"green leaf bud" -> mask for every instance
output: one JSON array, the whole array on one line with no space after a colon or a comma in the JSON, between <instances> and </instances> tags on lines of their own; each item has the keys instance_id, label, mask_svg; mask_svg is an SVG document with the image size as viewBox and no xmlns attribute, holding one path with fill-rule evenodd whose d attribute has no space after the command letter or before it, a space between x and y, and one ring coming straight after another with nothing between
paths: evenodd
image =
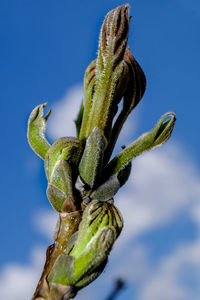
<instances>
[{"instance_id":1,"label":"green leaf bud","mask_svg":"<svg viewBox=\"0 0 200 300\"><path fill-rule=\"evenodd\" d=\"M128 82L128 67L123 58L125 51L127 42L129 25L129 18L128 13L129 9L129 5L126 4L115 9L108 13L102 26L100 36L98 57L96 62L95 81L95 90L92 99L92 106L90 103L90 109L89 118L87 122L87 129L83 128L84 134L81 138L87 138L91 133L94 127L98 126L108 140L110 138L112 121L117 111L117 106L126 88L126 82Z\"/></svg>"},{"instance_id":2,"label":"green leaf bud","mask_svg":"<svg viewBox=\"0 0 200 300\"><path fill-rule=\"evenodd\" d=\"M171 135L176 119L174 113L166 113L166 114L162 116L156 125L151 131L146 133L141 136L135 141L130 145L123 150L116 156L112 159L110 163L108 164L103 172L104 176L109 175L111 176L118 173L124 166L134 158L139 155L145 151L149 150L158 146L164 143L168 140Z\"/></svg>"},{"instance_id":3,"label":"green leaf bud","mask_svg":"<svg viewBox=\"0 0 200 300\"><path fill-rule=\"evenodd\" d=\"M74 286L79 289L86 285L99 276L106 264L108 256L116 239L120 233L123 225L123 223L121 215L115 206L107 202L102 202L94 200L85 208L82 219L80 223L78 232L73 235L69 241L66 250L66 254L63 254L58 257L48 277L48 282L51 284L58 284Z\"/></svg>"},{"instance_id":4,"label":"green leaf bud","mask_svg":"<svg viewBox=\"0 0 200 300\"><path fill-rule=\"evenodd\" d=\"M144 74L141 68L135 59L132 55L130 49L127 47L123 60L125 64L128 69L128 74L126 84L126 89L122 96L123 96L123 104L122 109L117 118L112 128L112 131L108 146L105 155L105 162L109 161L111 155L120 132L128 116L138 103L141 99L145 91L146 85L146 79Z\"/></svg>"},{"instance_id":5,"label":"green leaf bud","mask_svg":"<svg viewBox=\"0 0 200 300\"><path fill-rule=\"evenodd\" d=\"M78 138L68 137L65 137L58 139L50 148L46 155L45 160L45 170L47 177L48 181L51 182L51 178L53 175L54 170L58 161L61 160L66 161L72 165L70 166L75 166L78 164L82 150L82 145L79 139Z\"/></svg>"},{"instance_id":6,"label":"green leaf bud","mask_svg":"<svg viewBox=\"0 0 200 300\"><path fill-rule=\"evenodd\" d=\"M37 155L44 159L46 154L50 147L50 145L46 139L45 134L46 122L51 112L51 110L49 111L45 117L43 117L43 111L47 104L48 103L44 103L34 108L29 117L28 124L27 136L28 140L30 146Z\"/></svg>"},{"instance_id":7,"label":"green leaf bud","mask_svg":"<svg viewBox=\"0 0 200 300\"><path fill-rule=\"evenodd\" d=\"M103 134L102 135L98 127L95 127L92 132L90 136L88 137L84 151L79 165L79 173L83 181L91 188L93 188L101 174L102 165L104 156L104 151L107 145L107 143L106 139Z\"/></svg>"}]
</instances>

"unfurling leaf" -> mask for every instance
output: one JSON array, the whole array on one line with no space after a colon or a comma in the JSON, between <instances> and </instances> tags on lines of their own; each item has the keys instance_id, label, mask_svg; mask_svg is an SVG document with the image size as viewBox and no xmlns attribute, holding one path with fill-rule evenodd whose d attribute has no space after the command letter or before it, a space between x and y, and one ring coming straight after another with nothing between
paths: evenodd
<instances>
[{"instance_id":1,"label":"unfurling leaf","mask_svg":"<svg viewBox=\"0 0 200 300\"><path fill-rule=\"evenodd\" d=\"M43 159L44 159L47 152L50 147L50 145L46 139L45 134L46 122L51 112L51 110L49 111L45 117L43 117L43 111L47 104L48 103L44 103L34 108L29 117L28 124L28 128L27 133L28 141L31 147L35 153Z\"/></svg>"},{"instance_id":2,"label":"unfurling leaf","mask_svg":"<svg viewBox=\"0 0 200 300\"><path fill-rule=\"evenodd\" d=\"M123 150L116 156L111 160L111 161L106 167L104 171L104 176L109 175L111 176L117 173L129 162L134 158L139 155L145 151L149 150L166 142L169 138L173 130L174 125L176 120L174 113L166 113L166 114L162 116L155 127L151 131L146 133L141 136L135 141L130 145Z\"/></svg>"}]
</instances>

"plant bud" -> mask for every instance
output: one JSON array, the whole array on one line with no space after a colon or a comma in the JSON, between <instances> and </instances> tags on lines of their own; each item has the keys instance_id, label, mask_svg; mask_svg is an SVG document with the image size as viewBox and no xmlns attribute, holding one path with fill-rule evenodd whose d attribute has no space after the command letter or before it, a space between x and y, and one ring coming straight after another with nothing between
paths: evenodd
<instances>
[{"instance_id":1,"label":"plant bud","mask_svg":"<svg viewBox=\"0 0 200 300\"><path fill-rule=\"evenodd\" d=\"M144 93L146 85L146 81L145 76L141 68L137 62L132 55L129 48L127 48L124 56L123 61L128 69L127 74L126 89L122 96L123 96L123 104L122 109L117 118L112 128L112 131L109 143L105 155L105 162L108 162L111 156L120 132L128 116L138 103L141 99Z\"/></svg>"},{"instance_id":2,"label":"plant bud","mask_svg":"<svg viewBox=\"0 0 200 300\"><path fill-rule=\"evenodd\" d=\"M108 141L111 134L112 121L117 111L117 106L126 89L126 85L128 81L128 67L126 63L123 59L125 52L127 42L129 26L129 18L128 13L129 9L129 5L126 4L115 9L108 13L102 26L100 36L98 57L96 62L95 77L92 77L95 82L95 90L92 99L92 105L90 105L90 113L84 112L85 116L89 116L87 123L87 130L83 124L83 134L81 134L81 139L86 139L91 133L94 127L98 127L104 134Z\"/></svg>"},{"instance_id":3,"label":"plant bud","mask_svg":"<svg viewBox=\"0 0 200 300\"><path fill-rule=\"evenodd\" d=\"M102 202L93 200L86 208L83 214L82 220L79 226L78 232L73 235L69 241L66 250L66 254L63 254L58 257L48 277L48 281L50 285L55 284L70 285L79 289L88 284L101 274L106 264L108 256L116 239L120 233L123 225L123 223L121 215L115 206L107 202Z\"/></svg>"},{"instance_id":4,"label":"plant bud","mask_svg":"<svg viewBox=\"0 0 200 300\"><path fill-rule=\"evenodd\" d=\"M162 116L154 128L150 131L146 133L141 136L135 141L123 150L116 156L114 157L106 167L103 172L104 176L108 175L112 176L117 173L129 162L134 158L139 155L145 151L149 150L158 146L166 142L170 137L173 130L176 119L174 113L167 113Z\"/></svg>"},{"instance_id":5,"label":"plant bud","mask_svg":"<svg viewBox=\"0 0 200 300\"><path fill-rule=\"evenodd\" d=\"M104 155L104 151L107 145L107 142L105 137L101 133L98 127L95 127L92 132L90 136L88 137L84 151L79 165L79 173L81 177L81 178L90 188L94 187L98 179L101 175L102 166Z\"/></svg>"},{"instance_id":6,"label":"plant bud","mask_svg":"<svg viewBox=\"0 0 200 300\"><path fill-rule=\"evenodd\" d=\"M128 14L129 10L129 5L125 4L114 9L109 12L105 18L101 31L100 35L99 48L99 53L98 60L104 64L104 68L108 62L112 64L112 70L114 70L117 65L123 58L126 47L128 37L129 25L129 18Z\"/></svg>"},{"instance_id":7,"label":"plant bud","mask_svg":"<svg viewBox=\"0 0 200 300\"><path fill-rule=\"evenodd\" d=\"M51 112L51 110L49 111L45 117L43 117L43 109L46 107L47 103L44 103L34 108L29 117L28 124L27 136L28 140L30 146L37 155L44 159L46 154L50 147L50 145L47 140L46 141L45 134L46 122Z\"/></svg>"}]
</instances>

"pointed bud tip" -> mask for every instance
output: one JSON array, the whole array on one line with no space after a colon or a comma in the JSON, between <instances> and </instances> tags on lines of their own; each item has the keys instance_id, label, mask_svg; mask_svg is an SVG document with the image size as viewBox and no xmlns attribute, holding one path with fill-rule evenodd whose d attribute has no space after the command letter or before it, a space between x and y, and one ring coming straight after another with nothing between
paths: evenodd
<instances>
[{"instance_id":1,"label":"pointed bud tip","mask_svg":"<svg viewBox=\"0 0 200 300\"><path fill-rule=\"evenodd\" d=\"M44 108L46 107L48 103L46 102L40 105Z\"/></svg>"},{"instance_id":2,"label":"pointed bud tip","mask_svg":"<svg viewBox=\"0 0 200 300\"><path fill-rule=\"evenodd\" d=\"M126 47L128 36L130 18L129 17L129 8L130 8L129 4L124 4L126 5L119 6L109 12L106 16L101 29L99 49L101 50L99 54L103 59L105 65L106 61L107 58L110 64L112 60L113 70L116 66L123 58Z\"/></svg>"},{"instance_id":3,"label":"pointed bud tip","mask_svg":"<svg viewBox=\"0 0 200 300\"><path fill-rule=\"evenodd\" d=\"M124 7L126 9L130 9L130 4L128 3L125 4L121 6Z\"/></svg>"},{"instance_id":4,"label":"pointed bud tip","mask_svg":"<svg viewBox=\"0 0 200 300\"><path fill-rule=\"evenodd\" d=\"M173 112L169 112L169 113L164 114L159 121L156 127L158 129L154 139L154 146L157 146L166 142L170 137L174 127L176 119L175 115Z\"/></svg>"}]
</instances>

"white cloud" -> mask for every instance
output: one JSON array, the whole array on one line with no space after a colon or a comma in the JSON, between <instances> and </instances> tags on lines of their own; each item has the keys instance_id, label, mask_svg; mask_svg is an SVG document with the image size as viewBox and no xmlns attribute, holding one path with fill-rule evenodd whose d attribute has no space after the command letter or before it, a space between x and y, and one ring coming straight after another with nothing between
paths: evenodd
<instances>
[{"instance_id":1,"label":"white cloud","mask_svg":"<svg viewBox=\"0 0 200 300\"><path fill-rule=\"evenodd\" d=\"M197 226L197 229L199 232L200 235L200 198L198 202L195 206L194 205L191 209L191 215L193 219Z\"/></svg>"},{"instance_id":2,"label":"white cloud","mask_svg":"<svg viewBox=\"0 0 200 300\"><path fill-rule=\"evenodd\" d=\"M36 213L35 214L33 217L33 223L39 231L47 237L50 241L51 242L53 238L53 234L55 230L57 221L58 219L58 215L53 209L51 210L41 210Z\"/></svg>"},{"instance_id":3,"label":"white cloud","mask_svg":"<svg viewBox=\"0 0 200 300\"><path fill-rule=\"evenodd\" d=\"M178 300L199 299L200 291L200 240L193 243L178 246L176 250L162 261L157 270L154 268L152 275L148 278L143 286L139 300L161 300ZM197 282L193 285L191 284L193 280ZM186 287L188 282L189 282L188 286L191 285L190 287Z\"/></svg>"},{"instance_id":4,"label":"white cloud","mask_svg":"<svg viewBox=\"0 0 200 300\"><path fill-rule=\"evenodd\" d=\"M158 148L139 157L133 162L133 166L131 176L127 184L117 198L116 202L124 216L125 222L126 237L127 239L131 236L137 236L145 231L149 231L154 227L168 222L178 214L184 211L187 211L192 214L192 211L195 210L198 205L200 197L200 176L190 160L177 146L165 145L162 149Z\"/></svg>"},{"instance_id":5,"label":"white cloud","mask_svg":"<svg viewBox=\"0 0 200 300\"><path fill-rule=\"evenodd\" d=\"M13 263L8 264L1 270L0 275L0 289L1 299L8 300L24 300L31 299L38 280L40 276L42 269L43 264L44 266L45 252L45 248L35 248L32 253L30 265L26 266L21 264Z\"/></svg>"}]
</instances>

